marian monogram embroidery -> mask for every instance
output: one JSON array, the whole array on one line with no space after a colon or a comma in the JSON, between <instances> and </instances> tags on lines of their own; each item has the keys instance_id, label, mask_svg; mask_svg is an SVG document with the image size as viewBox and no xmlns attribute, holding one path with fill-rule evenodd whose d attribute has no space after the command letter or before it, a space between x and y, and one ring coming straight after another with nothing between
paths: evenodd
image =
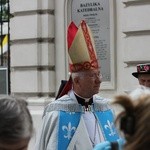
<instances>
[{"instance_id":1,"label":"marian monogram embroidery","mask_svg":"<svg viewBox=\"0 0 150 150\"><path fill-rule=\"evenodd\" d=\"M109 136L113 136L117 133L114 131L114 123L109 121L110 120L107 120L107 124L104 125L105 129L108 130L106 129L110 130Z\"/></svg>"},{"instance_id":2,"label":"marian monogram embroidery","mask_svg":"<svg viewBox=\"0 0 150 150\"><path fill-rule=\"evenodd\" d=\"M65 137L63 138L67 138L68 140L72 138L72 136L76 129L76 127L72 126L71 125L71 121L70 123L69 121L68 126L64 126L66 125L62 126L62 130L65 131L67 131L67 134L63 136Z\"/></svg>"}]
</instances>

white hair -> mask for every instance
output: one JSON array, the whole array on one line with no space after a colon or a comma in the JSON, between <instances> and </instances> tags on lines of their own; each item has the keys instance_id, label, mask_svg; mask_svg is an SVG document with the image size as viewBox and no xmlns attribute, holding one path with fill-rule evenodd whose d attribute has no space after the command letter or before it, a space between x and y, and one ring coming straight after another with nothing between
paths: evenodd
<instances>
[{"instance_id":1,"label":"white hair","mask_svg":"<svg viewBox=\"0 0 150 150\"><path fill-rule=\"evenodd\" d=\"M81 76L83 72L73 72L75 73L71 73L72 80L74 80L74 78Z\"/></svg>"},{"instance_id":2,"label":"white hair","mask_svg":"<svg viewBox=\"0 0 150 150\"><path fill-rule=\"evenodd\" d=\"M148 87L143 86L139 86L139 87L130 93L131 98L134 100L138 99L139 97L146 94L150 94L150 88Z\"/></svg>"}]
</instances>

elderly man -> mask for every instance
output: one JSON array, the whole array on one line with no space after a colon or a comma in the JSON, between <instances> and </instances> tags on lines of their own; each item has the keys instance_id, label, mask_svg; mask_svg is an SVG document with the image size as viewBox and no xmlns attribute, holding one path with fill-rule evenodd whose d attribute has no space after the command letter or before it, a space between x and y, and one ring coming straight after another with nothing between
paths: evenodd
<instances>
[{"instance_id":1,"label":"elderly man","mask_svg":"<svg viewBox=\"0 0 150 150\"><path fill-rule=\"evenodd\" d=\"M132 75L136 78L138 79L140 85L150 88L150 63L145 63L147 64L141 64L137 65L137 72L133 72Z\"/></svg>"},{"instance_id":2,"label":"elderly man","mask_svg":"<svg viewBox=\"0 0 150 150\"><path fill-rule=\"evenodd\" d=\"M102 80L99 63L98 62L94 45L94 41L90 30L88 26L85 21L82 21L78 29L73 21L68 28L68 50L70 63L69 67L70 69L71 75L69 80L60 93L57 97L58 99L47 106L44 113L43 118L43 123L41 131L37 139L35 149L38 150L92 150L95 145L101 142L106 140L112 142L116 141L120 138L114 126L114 117L111 109L108 103L107 99L105 99L96 95L99 92L100 84Z\"/></svg>"}]
</instances>

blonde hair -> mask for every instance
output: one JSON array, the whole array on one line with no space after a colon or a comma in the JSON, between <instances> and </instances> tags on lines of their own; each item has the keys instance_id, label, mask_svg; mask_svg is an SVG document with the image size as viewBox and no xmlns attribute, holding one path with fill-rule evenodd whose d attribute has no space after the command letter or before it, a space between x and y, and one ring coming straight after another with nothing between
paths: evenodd
<instances>
[{"instance_id":1,"label":"blonde hair","mask_svg":"<svg viewBox=\"0 0 150 150\"><path fill-rule=\"evenodd\" d=\"M116 120L116 122L120 121L120 127L123 132L125 136L126 143L124 147L124 150L149 150L150 146L150 93L148 94L144 94L140 95L138 99L135 101L128 95L123 95L117 96L114 102L113 103L121 105L124 109L118 116Z\"/></svg>"}]
</instances>

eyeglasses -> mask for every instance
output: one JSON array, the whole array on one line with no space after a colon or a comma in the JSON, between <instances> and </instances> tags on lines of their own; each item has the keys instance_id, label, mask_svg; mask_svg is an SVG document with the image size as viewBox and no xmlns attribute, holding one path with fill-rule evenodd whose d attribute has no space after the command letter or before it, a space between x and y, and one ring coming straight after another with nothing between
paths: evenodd
<instances>
[{"instance_id":1,"label":"eyeglasses","mask_svg":"<svg viewBox=\"0 0 150 150\"><path fill-rule=\"evenodd\" d=\"M99 78L102 79L102 74L100 73L82 73L82 75L87 77L95 79L95 78Z\"/></svg>"}]
</instances>

